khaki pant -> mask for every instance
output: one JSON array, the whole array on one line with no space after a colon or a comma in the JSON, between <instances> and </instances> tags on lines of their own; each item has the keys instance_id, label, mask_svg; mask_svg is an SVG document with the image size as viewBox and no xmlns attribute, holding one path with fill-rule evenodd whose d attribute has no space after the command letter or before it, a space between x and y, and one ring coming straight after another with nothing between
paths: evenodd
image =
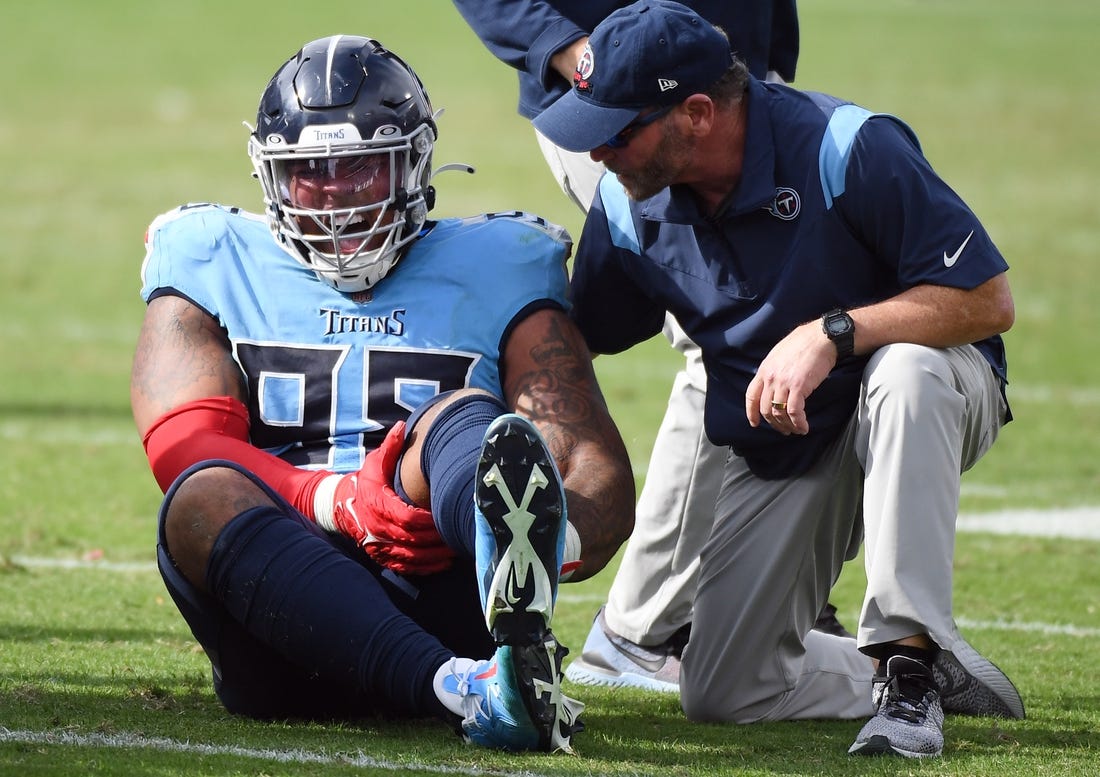
<instances>
[{"instance_id":1,"label":"khaki pant","mask_svg":"<svg viewBox=\"0 0 1100 777\"><path fill-rule=\"evenodd\" d=\"M728 458L712 534L703 550L691 639L684 654L680 680L682 705L689 719L743 722L804 718L856 718L871 715L871 661L856 650L856 641L810 631L846 559L854 558L863 537L868 583L858 628L858 644L867 646L926 632L945 650L961 639L952 616L952 567L961 475L991 447L1007 412L996 377L986 361L972 345L942 350L900 343L879 349L866 366L858 407L844 432L808 473L794 479L769 481L754 477L739 457Z\"/></svg>"}]
</instances>

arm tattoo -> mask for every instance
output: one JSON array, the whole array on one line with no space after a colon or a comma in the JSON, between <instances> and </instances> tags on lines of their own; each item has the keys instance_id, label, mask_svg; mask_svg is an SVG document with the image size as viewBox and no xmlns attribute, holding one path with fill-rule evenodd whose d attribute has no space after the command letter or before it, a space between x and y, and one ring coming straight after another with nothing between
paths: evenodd
<instances>
[{"instance_id":1,"label":"arm tattoo","mask_svg":"<svg viewBox=\"0 0 1100 777\"><path fill-rule=\"evenodd\" d=\"M529 352L532 368L524 372L508 376L506 391L516 409L538 424L555 456L559 461L567 457L579 440L593 433L594 399L598 399L598 392L587 356L587 351L577 337L566 332L557 320L553 320L541 339Z\"/></svg>"},{"instance_id":2,"label":"arm tattoo","mask_svg":"<svg viewBox=\"0 0 1100 777\"><path fill-rule=\"evenodd\" d=\"M609 414L595 376L589 353L580 334L560 316L550 317L519 362L521 366L510 364L512 371L505 374L505 390L510 406L536 423L559 466L567 493L570 522L577 528L582 540L582 566L573 579L585 579L600 570L612 557L633 527L634 480L623 441Z\"/></svg>"},{"instance_id":3,"label":"arm tattoo","mask_svg":"<svg viewBox=\"0 0 1100 777\"><path fill-rule=\"evenodd\" d=\"M233 360L231 347L224 334L205 320L205 315L193 308L183 309L171 307L146 317L135 351L132 375L132 390L159 407L162 413L179 403L181 397L196 394L242 396L244 391L239 368Z\"/></svg>"}]
</instances>

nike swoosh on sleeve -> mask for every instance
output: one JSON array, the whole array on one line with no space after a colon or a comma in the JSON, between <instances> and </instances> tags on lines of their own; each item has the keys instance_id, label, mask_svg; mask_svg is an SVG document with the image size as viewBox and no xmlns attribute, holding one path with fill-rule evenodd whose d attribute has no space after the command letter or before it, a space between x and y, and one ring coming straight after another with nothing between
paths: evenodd
<instances>
[{"instance_id":1,"label":"nike swoosh on sleeve","mask_svg":"<svg viewBox=\"0 0 1100 777\"><path fill-rule=\"evenodd\" d=\"M949 256L945 250L943 254L943 262L946 268L951 268L956 263L959 257L973 235L975 231L971 230L970 232L955 252Z\"/></svg>"}]
</instances>

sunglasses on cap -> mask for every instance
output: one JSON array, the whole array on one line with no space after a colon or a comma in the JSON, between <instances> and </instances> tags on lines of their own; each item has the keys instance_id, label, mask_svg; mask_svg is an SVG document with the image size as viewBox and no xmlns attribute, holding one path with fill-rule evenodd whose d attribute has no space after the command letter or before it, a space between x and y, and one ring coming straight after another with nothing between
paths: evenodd
<instances>
[{"instance_id":1,"label":"sunglasses on cap","mask_svg":"<svg viewBox=\"0 0 1100 777\"><path fill-rule=\"evenodd\" d=\"M650 113L637 118L603 144L611 148L622 148L628 145L634 133L659 119L669 113L677 104L670 104Z\"/></svg>"}]
</instances>

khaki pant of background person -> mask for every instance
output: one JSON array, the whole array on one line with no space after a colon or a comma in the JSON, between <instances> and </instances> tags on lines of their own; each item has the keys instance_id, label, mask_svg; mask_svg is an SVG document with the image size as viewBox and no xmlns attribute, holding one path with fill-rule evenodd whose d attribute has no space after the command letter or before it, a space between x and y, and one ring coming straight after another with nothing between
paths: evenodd
<instances>
[{"instance_id":1,"label":"khaki pant of background person","mask_svg":"<svg viewBox=\"0 0 1100 777\"><path fill-rule=\"evenodd\" d=\"M674 347L685 356L685 366L675 376L666 411L654 443L644 485L638 501L635 526L610 589L604 615L612 630L634 643L649 646L665 643L679 628L691 622L701 551L711 531L727 448L713 445L706 437L703 427L706 378L699 349L684 333L672 316L666 316L664 333ZM560 188L586 213L604 169L586 153L564 151L535 131L539 146Z\"/></svg>"}]
</instances>

